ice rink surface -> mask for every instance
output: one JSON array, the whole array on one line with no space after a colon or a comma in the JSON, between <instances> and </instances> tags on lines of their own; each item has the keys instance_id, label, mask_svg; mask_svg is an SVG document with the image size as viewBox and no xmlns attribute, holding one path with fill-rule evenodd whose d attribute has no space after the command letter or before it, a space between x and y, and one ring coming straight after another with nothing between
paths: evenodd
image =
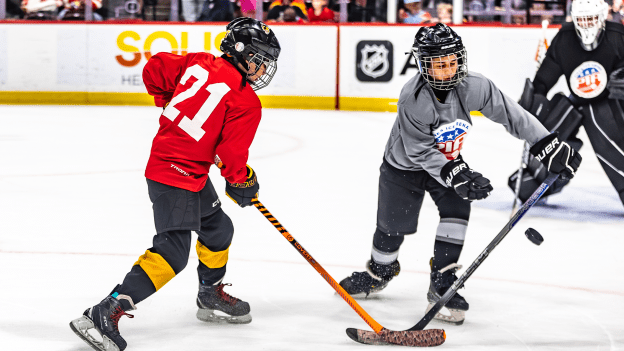
<instances>
[{"instance_id":1,"label":"ice rink surface","mask_svg":"<svg viewBox=\"0 0 624 351\"><path fill-rule=\"evenodd\" d=\"M161 109L150 107L0 106L0 327L0 350L91 350L69 329L68 322L105 297L150 245L154 230L151 206L143 173ZM624 210L582 132L584 161L577 176L563 193L530 210L459 292L471 303L464 325L458 327L432 322L428 328L445 328L448 340L438 350L624 350L624 281L623 276ZM122 318L119 327L131 350L390 350L400 346L370 346L353 343L344 332L349 327L369 329L365 323L254 207L241 209L224 196L224 181L213 167L211 177L236 228L225 282L234 284L225 291L251 303L253 322L247 325L209 325L196 320L197 256L193 250L187 268L153 296L138 305L134 319ZM378 169L395 114L288 110L266 110L248 159L258 174L261 201L290 232L337 281L362 268L370 253L376 217ZM461 264L468 266L508 221L513 195L506 185L507 178L519 165L522 144L498 125L484 118L476 118L462 153L470 166L492 180L495 189L490 198L474 204ZM411 328L425 313L428 273L438 216L434 203L426 196L417 233L407 238L400 252L401 274L382 292L359 303L384 327L396 330ZM539 230L546 240L539 248L528 241L523 234L528 226Z\"/></svg>"}]
</instances>

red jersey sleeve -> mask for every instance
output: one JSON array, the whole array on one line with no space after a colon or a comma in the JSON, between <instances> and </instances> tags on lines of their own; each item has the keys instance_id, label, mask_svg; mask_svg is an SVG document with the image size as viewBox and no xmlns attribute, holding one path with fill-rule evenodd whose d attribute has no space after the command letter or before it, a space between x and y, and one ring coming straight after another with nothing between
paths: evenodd
<instances>
[{"instance_id":1,"label":"red jersey sleeve","mask_svg":"<svg viewBox=\"0 0 624 351\"><path fill-rule=\"evenodd\" d=\"M156 107L164 107L172 98L179 81L187 65L188 60L192 58L195 54L189 54L185 56L179 56L171 53L161 52L151 57L145 66L142 75L145 86L149 94L153 96Z\"/></svg>"},{"instance_id":2,"label":"red jersey sleeve","mask_svg":"<svg viewBox=\"0 0 624 351\"><path fill-rule=\"evenodd\" d=\"M221 169L221 174L225 179L231 183L240 183L246 181L246 164L248 157L248 150L254 138L261 119L261 107L257 107L244 110L236 111L226 117L221 134L221 140L217 146L216 153L219 156L225 167Z\"/></svg>"}]
</instances>

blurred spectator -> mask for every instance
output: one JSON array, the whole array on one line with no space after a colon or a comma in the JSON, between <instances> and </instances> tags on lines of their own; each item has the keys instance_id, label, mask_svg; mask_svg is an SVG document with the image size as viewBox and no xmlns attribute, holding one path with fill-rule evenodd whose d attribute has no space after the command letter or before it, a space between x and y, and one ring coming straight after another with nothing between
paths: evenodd
<instances>
[{"instance_id":1,"label":"blurred spectator","mask_svg":"<svg viewBox=\"0 0 624 351\"><path fill-rule=\"evenodd\" d=\"M197 21L202 22L212 22L221 21L228 22L234 19L234 10L232 2L229 0L205 0L203 4L202 10Z\"/></svg>"},{"instance_id":2,"label":"blurred spectator","mask_svg":"<svg viewBox=\"0 0 624 351\"><path fill-rule=\"evenodd\" d=\"M283 22L288 23L305 23L305 22L302 18L298 16L295 9L297 9L296 7L290 6L283 11Z\"/></svg>"},{"instance_id":3,"label":"blurred spectator","mask_svg":"<svg viewBox=\"0 0 624 351\"><path fill-rule=\"evenodd\" d=\"M375 10L373 1L361 0L352 0L348 5L348 22L372 22L376 21Z\"/></svg>"},{"instance_id":4,"label":"blurred spectator","mask_svg":"<svg viewBox=\"0 0 624 351\"><path fill-rule=\"evenodd\" d=\"M307 11L306 5L304 1L305 0L289 0L288 2L289 6L293 6L298 8L305 14ZM269 12L275 7L284 5L283 1L281 0L276 0L272 2L271 3L269 7Z\"/></svg>"},{"instance_id":5,"label":"blurred spectator","mask_svg":"<svg viewBox=\"0 0 624 351\"><path fill-rule=\"evenodd\" d=\"M312 7L307 10L307 16L310 22L334 22L334 18L335 16L334 12L327 7L327 0L312 0Z\"/></svg>"},{"instance_id":6,"label":"blurred spectator","mask_svg":"<svg viewBox=\"0 0 624 351\"><path fill-rule=\"evenodd\" d=\"M623 1L621 0L614 0L610 1L608 0L607 2L609 6L610 11L609 12L607 20L615 22L624 23L624 10Z\"/></svg>"},{"instance_id":7,"label":"blurred spectator","mask_svg":"<svg viewBox=\"0 0 624 351\"><path fill-rule=\"evenodd\" d=\"M199 16L199 14L203 5L206 0L181 0L182 12L183 17L186 22L196 22Z\"/></svg>"},{"instance_id":8,"label":"blurred spectator","mask_svg":"<svg viewBox=\"0 0 624 351\"><path fill-rule=\"evenodd\" d=\"M48 20L52 20L56 19L57 15L57 9L63 5L62 0L22 0L21 8L25 14L24 19Z\"/></svg>"},{"instance_id":9,"label":"blurred spectator","mask_svg":"<svg viewBox=\"0 0 624 351\"><path fill-rule=\"evenodd\" d=\"M57 19L62 20L74 20L85 21L85 0L63 0L63 9L59 13ZM102 16L95 11L102 8L102 0L91 0L93 12L92 11L93 20L99 21L103 20Z\"/></svg>"},{"instance_id":10,"label":"blurred spectator","mask_svg":"<svg viewBox=\"0 0 624 351\"><path fill-rule=\"evenodd\" d=\"M295 14L295 17L304 21L306 21L309 19L307 17L300 7L296 6L291 0L281 0L281 4L273 6L269 11L267 17L267 21L284 22L284 11L288 9L292 8Z\"/></svg>"},{"instance_id":11,"label":"blurred spectator","mask_svg":"<svg viewBox=\"0 0 624 351\"><path fill-rule=\"evenodd\" d=\"M437 15L438 17L437 22L443 23L446 24L451 24L452 22L452 11L453 7L451 4L445 3L441 3L437 5Z\"/></svg>"},{"instance_id":12,"label":"blurred spectator","mask_svg":"<svg viewBox=\"0 0 624 351\"><path fill-rule=\"evenodd\" d=\"M432 16L421 8L422 3L421 0L404 0L405 10L401 9L399 11L399 17L402 23L411 24L429 23L432 19Z\"/></svg>"},{"instance_id":13,"label":"blurred spectator","mask_svg":"<svg viewBox=\"0 0 624 351\"><path fill-rule=\"evenodd\" d=\"M24 12L20 7L21 3L20 1L10 0L6 0L6 17L7 19L14 18L20 19L24 17L25 13Z\"/></svg>"}]
</instances>

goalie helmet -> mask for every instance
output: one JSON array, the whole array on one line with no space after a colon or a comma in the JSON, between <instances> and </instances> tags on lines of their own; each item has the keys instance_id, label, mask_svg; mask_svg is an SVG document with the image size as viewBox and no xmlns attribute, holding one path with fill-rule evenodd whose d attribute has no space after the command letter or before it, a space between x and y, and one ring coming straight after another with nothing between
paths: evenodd
<instances>
[{"instance_id":1,"label":"goalie helmet","mask_svg":"<svg viewBox=\"0 0 624 351\"><path fill-rule=\"evenodd\" d=\"M448 26L439 22L434 26L420 28L416 34L412 48L412 54L418 64L421 73L424 78L434 89L443 90L450 90L454 88L464 79L468 72L467 65L467 54L460 36ZM442 69L448 69L455 70L454 75L439 80L439 74L434 74L434 69L441 69L440 66L446 66Z\"/></svg>"},{"instance_id":2,"label":"goalie helmet","mask_svg":"<svg viewBox=\"0 0 624 351\"><path fill-rule=\"evenodd\" d=\"M608 4L603 0L573 0L570 13L577 34L580 40L582 48L588 51L594 50L599 44L602 39L602 34L604 31L606 20L608 13Z\"/></svg>"},{"instance_id":3,"label":"goalie helmet","mask_svg":"<svg viewBox=\"0 0 624 351\"><path fill-rule=\"evenodd\" d=\"M229 23L226 28L226 35L222 41L219 49L228 56L235 65L239 63L247 70L247 79L252 86L253 90L258 90L268 85L277 71L277 62L281 49L278 41L272 30L266 24L251 18L242 17L234 20ZM254 81L248 79L256 74L263 64L265 67L265 73ZM249 71L249 63L255 63L255 70Z\"/></svg>"}]
</instances>

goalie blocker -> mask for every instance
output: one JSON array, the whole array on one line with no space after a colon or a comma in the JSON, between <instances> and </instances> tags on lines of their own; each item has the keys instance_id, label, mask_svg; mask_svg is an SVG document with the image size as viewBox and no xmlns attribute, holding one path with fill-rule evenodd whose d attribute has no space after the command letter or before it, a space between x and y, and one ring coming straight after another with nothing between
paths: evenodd
<instances>
[{"instance_id":1,"label":"goalie blocker","mask_svg":"<svg viewBox=\"0 0 624 351\"><path fill-rule=\"evenodd\" d=\"M558 132L559 140L564 141L577 151L581 148L583 144L581 140L575 137L582 121L582 114L574 107L572 103L563 93L556 93L550 101L543 95L534 93L534 88L531 80L527 78L523 93L519 102L521 106L532 114L551 132ZM524 203L530 196L547 177L548 173L546 167L531 154L527 163L524 165L523 170L522 180L518 197ZM559 179L554 183L542 197L544 198L550 195L560 192L570 179ZM515 171L508 179L508 185L514 192L519 171Z\"/></svg>"}]
</instances>

